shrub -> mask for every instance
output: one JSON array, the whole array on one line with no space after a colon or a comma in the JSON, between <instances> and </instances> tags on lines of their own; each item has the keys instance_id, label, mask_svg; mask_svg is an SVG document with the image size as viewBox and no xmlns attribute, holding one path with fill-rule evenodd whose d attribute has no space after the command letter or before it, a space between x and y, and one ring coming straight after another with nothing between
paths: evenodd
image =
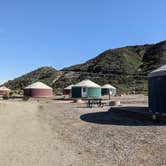
<instances>
[{"instance_id":1,"label":"shrub","mask_svg":"<svg viewBox=\"0 0 166 166\"><path fill-rule=\"evenodd\" d=\"M9 94L6 94L1 97L5 100L8 100L9 98Z\"/></svg>"}]
</instances>

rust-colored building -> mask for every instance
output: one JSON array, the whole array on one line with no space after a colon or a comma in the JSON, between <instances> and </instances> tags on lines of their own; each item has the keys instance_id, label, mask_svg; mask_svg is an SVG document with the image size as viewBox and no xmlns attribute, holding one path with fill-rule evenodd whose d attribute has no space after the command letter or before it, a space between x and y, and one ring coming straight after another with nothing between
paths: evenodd
<instances>
[{"instance_id":1,"label":"rust-colored building","mask_svg":"<svg viewBox=\"0 0 166 166\"><path fill-rule=\"evenodd\" d=\"M4 86L3 86L1 87L0 88L0 95L5 95L9 94L11 90Z\"/></svg>"},{"instance_id":2,"label":"rust-colored building","mask_svg":"<svg viewBox=\"0 0 166 166\"><path fill-rule=\"evenodd\" d=\"M50 87L41 82L37 82L35 83L34 83L28 86L24 89L24 96L29 97L49 97L53 96L53 89Z\"/></svg>"},{"instance_id":3,"label":"rust-colored building","mask_svg":"<svg viewBox=\"0 0 166 166\"><path fill-rule=\"evenodd\" d=\"M69 86L65 88L64 87L63 94L64 95L69 95L70 97L72 88L73 85L71 85Z\"/></svg>"}]
</instances>

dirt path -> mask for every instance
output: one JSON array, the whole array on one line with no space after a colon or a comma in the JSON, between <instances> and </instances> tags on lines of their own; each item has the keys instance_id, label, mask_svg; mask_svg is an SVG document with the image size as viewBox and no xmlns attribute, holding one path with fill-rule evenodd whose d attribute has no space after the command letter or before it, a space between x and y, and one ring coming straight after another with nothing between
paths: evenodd
<instances>
[{"instance_id":1,"label":"dirt path","mask_svg":"<svg viewBox=\"0 0 166 166\"><path fill-rule=\"evenodd\" d=\"M5 166L60 166L83 165L94 165L89 161L85 162L86 156L81 156L81 159L79 156L70 146L62 142L56 138L56 133L52 134L47 124L39 124L40 120L39 120L37 115L38 109L38 105L36 104L22 103L0 103L0 165Z\"/></svg>"},{"instance_id":2,"label":"dirt path","mask_svg":"<svg viewBox=\"0 0 166 166\"><path fill-rule=\"evenodd\" d=\"M145 117L141 115L112 112L114 111L108 112L109 107L106 106L102 108L98 107L91 108L87 108L85 104L63 103L56 103L52 100L48 101L32 101L25 102L21 101L0 101L0 166L115 166L131 166L136 165L151 166L166 165L166 122L156 123Z\"/></svg>"}]
</instances>

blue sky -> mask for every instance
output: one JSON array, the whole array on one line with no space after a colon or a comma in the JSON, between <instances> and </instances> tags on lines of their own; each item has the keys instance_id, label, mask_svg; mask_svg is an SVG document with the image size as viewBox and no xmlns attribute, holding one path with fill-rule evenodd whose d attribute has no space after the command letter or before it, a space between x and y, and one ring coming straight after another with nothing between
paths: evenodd
<instances>
[{"instance_id":1,"label":"blue sky","mask_svg":"<svg viewBox=\"0 0 166 166\"><path fill-rule=\"evenodd\" d=\"M0 80L1 81L12 79L25 73L42 66L52 66L58 69L75 64L83 62L98 55L100 53L110 48L123 47L121 46L150 43L155 43L166 39L166 0L13 0L6 0L4 1L0 1L0 57L1 61Z\"/></svg>"}]
</instances>

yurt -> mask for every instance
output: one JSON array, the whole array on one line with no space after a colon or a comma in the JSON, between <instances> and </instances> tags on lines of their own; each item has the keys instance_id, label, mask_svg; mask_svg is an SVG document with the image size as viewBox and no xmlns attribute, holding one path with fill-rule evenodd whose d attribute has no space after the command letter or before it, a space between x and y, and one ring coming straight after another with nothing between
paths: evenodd
<instances>
[{"instance_id":1,"label":"yurt","mask_svg":"<svg viewBox=\"0 0 166 166\"><path fill-rule=\"evenodd\" d=\"M115 95L116 93L116 88L109 84L106 84L102 86L102 95Z\"/></svg>"},{"instance_id":2,"label":"yurt","mask_svg":"<svg viewBox=\"0 0 166 166\"><path fill-rule=\"evenodd\" d=\"M65 88L64 87L63 94L64 95L71 95L72 86L74 85L71 85L69 86Z\"/></svg>"},{"instance_id":3,"label":"yurt","mask_svg":"<svg viewBox=\"0 0 166 166\"><path fill-rule=\"evenodd\" d=\"M3 86L1 87L0 88L0 95L5 95L9 94L11 90L4 86Z\"/></svg>"},{"instance_id":4,"label":"yurt","mask_svg":"<svg viewBox=\"0 0 166 166\"><path fill-rule=\"evenodd\" d=\"M28 86L24 89L24 96L31 97L49 97L53 96L53 89L50 87L41 82L37 82L35 83L34 83Z\"/></svg>"},{"instance_id":5,"label":"yurt","mask_svg":"<svg viewBox=\"0 0 166 166\"><path fill-rule=\"evenodd\" d=\"M151 72L148 76L148 81L149 97L149 110L155 113L166 113L166 65L163 66Z\"/></svg>"},{"instance_id":6,"label":"yurt","mask_svg":"<svg viewBox=\"0 0 166 166\"><path fill-rule=\"evenodd\" d=\"M101 97L101 89L100 85L99 85L95 83L90 80L84 80L80 82L73 86L72 87L72 98L97 98Z\"/></svg>"}]
</instances>

